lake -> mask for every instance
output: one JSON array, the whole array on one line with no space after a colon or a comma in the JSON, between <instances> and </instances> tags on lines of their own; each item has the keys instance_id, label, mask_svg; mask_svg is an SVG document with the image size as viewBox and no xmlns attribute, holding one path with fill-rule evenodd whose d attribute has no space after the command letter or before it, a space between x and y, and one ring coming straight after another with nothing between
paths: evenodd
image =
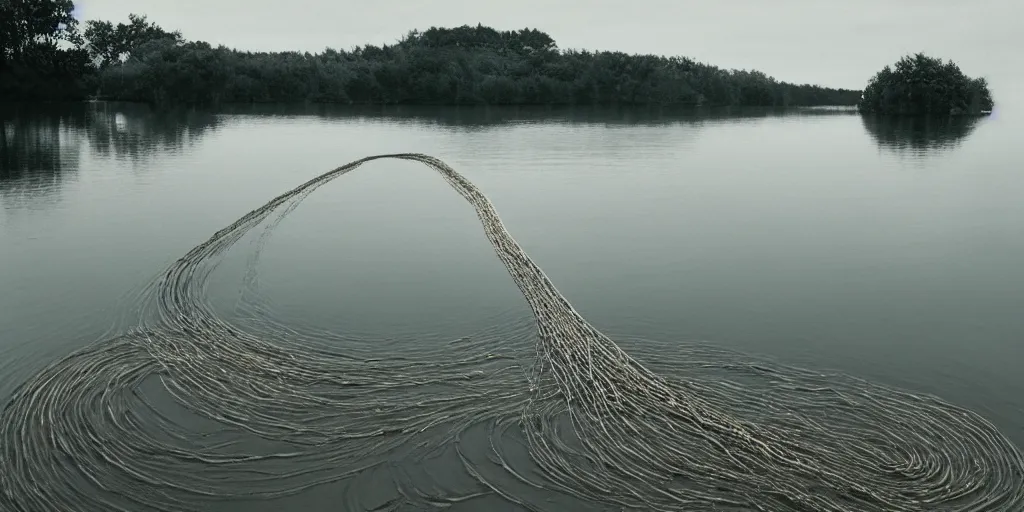
<instances>
[{"instance_id":1,"label":"lake","mask_svg":"<svg viewBox=\"0 0 1024 512\"><path fill-rule=\"evenodd\" d=\"M931 393L981 414L1024 448L1024 268L1024 149L1018 141L1024 122L1018 112L1001 112L973 121L880 120L833 108L780 111L675 112L641 109L458 108L275 106L156 112L136 104L93 103L68 106L5 107L0 118L0 397L7 401L16 386L57 359L130 323L131 297L178 257L245 213L322 172L370 154L419 151L445 160L488 195L511 233L585 318L608 334L663 340L699 340L809 368L831 369L921 393ZM280 317L297 324L385 338L424 336L456 338L500 321L527 325L532 314L485 238L473 210L434 173L409 162L378 161L320 188L280 225L260 259L261 287ZM207 292L226 305L238 295L236 278L246 259L244 246L223 263ZM314 490L287 502L324 511L337 504Z\"/></svg>"}]
</instances>

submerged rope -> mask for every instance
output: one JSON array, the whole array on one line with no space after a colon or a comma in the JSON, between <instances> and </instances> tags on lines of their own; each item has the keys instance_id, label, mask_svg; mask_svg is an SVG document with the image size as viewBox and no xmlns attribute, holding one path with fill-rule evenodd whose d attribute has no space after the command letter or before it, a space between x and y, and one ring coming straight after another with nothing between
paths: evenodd
<instances>
[{"instance_id":1,"label":"submerged rope","mask_svg":"<svg viewBox=\"0 0 1024 512\"><path fill-rule=\"evenodd\" d=\"M367 157L325 173L253 210L177 260L139 297L148 312L136 330L85 347L39 372L17 390L0 416L0 509L16 511L203 510L215 501L281 498L322 484L344 482L378 469L392 479L397 497L382 508L445 506L491 494L533 510L560 509L545 500L553 494L584 501L595 507L660 510L869 511L1021 510L1024 505L1024 459L1017 448L981 416L933 397L912 394L841 375L824 374L753 359L704 346L629 339L636 359L582 318L505 229L489 200L470 182L438 159L414 153ZM493 327L458 340L399 343L301 328L274 319L269 302L259 294L255 268L262 248L276 224L318 187L370 161L384 158L411 160L431 167L474 207L488 238L533 312L535 324L497 318ZM203 293L218 256L274 213L251 259L240 309L246 318L231 323L217 316ZM394 460L422 461L452 453L453 447L473 485L459 487L408 475ZM484 454L475 453L466 436L489 438ZM370 508L350 492L343 510ZM524 350L534 350L531 364L522 364Z\"/></svg>"}]
</instances>

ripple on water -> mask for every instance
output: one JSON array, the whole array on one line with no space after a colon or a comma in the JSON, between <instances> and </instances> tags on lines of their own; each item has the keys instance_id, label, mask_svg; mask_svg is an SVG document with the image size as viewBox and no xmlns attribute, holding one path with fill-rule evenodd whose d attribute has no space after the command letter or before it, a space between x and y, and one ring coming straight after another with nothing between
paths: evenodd
<instances>
[{"instance_id":1,"label":"ripple on water","mask_svg":"<svg viewBox=\"0 0 1024 512\"><path fill-rule=\"evenodd\" d=\"M489 201L475 186L442 162L421 154L373 156L339 167L271 200L194 248L139 294L139 327L89 345L26 378L0 415L0 460L4 510L197 510L228 501L272 500L328 488L341 492L349 509L443 506L494 499L536 510L563 510L582 499L592 507L634 507L661 510L1019 510L1024 504L1024 460L1017 448L983 417L933 397L912 394L851 377L790 367L694 343L624 339L628 354L579 315L505 229ZM536 318L532 326L511 315L498 315L493 326L447 342L404 343L402 351L388 356L389 341L285 324L250 278L231 322L215 314L203 292L221 253L272 215L249 266L254 273L261 245L279 221L317 187L370 161L397 157L431 166L475 208L485 233ZM459 461L465 472L442 477L422 468L442 458Z\"/></svg>"}]
</instances>

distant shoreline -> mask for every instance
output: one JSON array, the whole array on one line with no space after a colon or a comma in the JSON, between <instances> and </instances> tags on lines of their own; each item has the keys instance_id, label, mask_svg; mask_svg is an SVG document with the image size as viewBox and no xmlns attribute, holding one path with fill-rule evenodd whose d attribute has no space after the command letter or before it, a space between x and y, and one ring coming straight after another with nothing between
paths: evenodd
<instances>
[{"instance_id":1,"label":"distant shoreline","mask_svg":"<svg viewBox=\"0 0 1024 512\"><path fill-rule=\"evenodd\" d=\"M535 29L499 30L480 25L410 31L393 45L366 45L348 50L325 49L321 52L249 52L186 39L177 31L167 31L142 16L131 14L128 23L89 20L79 37L58 33L74 46L15 54L0 64L0 97L27 100L91 98L165 105L202 105L303 102L357 105L633 105L705 107L741 106L770 107L857 105L862 91L783 82L757 70L726 69L680 56L627 54L623 52L560 49L551 36ZM19 47L31 48L30 40Z\"/></svg>"},{"instance_id":2,"label":"distant shoreline","mask_svg":"<svg viewBox=\"0 0 1024 512\"><path fill-rule=\"evenodd\" d=\"M220 102L214 105L169 105L173 106L206 106L295 105L355 107L439 107L462 108L487 107L505 108L518 107L545 108L589 108L594 107L609 108L656 109L685 110L734 109L805 109L857 111L857 104L830 104L804 105L764 105L706 104L702 105L692 104L616 103L589 103L585 104L563 103L505 103L501 104L481 103L472 103L366 102L289 101L233 101L231 102ZM151 102L113 97L94 96L81 99L42 101L24 101L20 103L97 103L101 102L116 103L127 103L153 106ZM6 103L18 103L17 101Z\"/></svg>"},{"instance_id":3,"label":"distant shoreline","mask_svg":"<svg viewBox=\"0 0 1024 512\"><path fill-rule=\"evenodd\" d=\"M115 105L127 105L159 111L189 110L220 111L269 111L280 110L286 112L305 111L360 112L421 112L433 110L448 112L486 110L501 112L519 111L532 113L581 112L594 111L598 112L619 111L637 113L652 113L672 115L731 115L786 114L800 111L819 114L860 114L855 105L763 106L720 105L716 106L636 104L496 104L384 103L339 103L300 101L288 102L224 102L214 105L199 105L181 104L155 105L142 101L94 97L83 99L28 101L0 101L0 107L110 104Z\"/></svg>"}]
</instances>

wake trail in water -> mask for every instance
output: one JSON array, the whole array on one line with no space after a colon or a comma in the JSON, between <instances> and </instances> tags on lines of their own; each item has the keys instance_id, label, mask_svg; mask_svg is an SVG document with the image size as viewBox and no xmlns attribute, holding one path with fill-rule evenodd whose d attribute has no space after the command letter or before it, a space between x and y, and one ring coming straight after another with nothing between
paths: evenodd
<instances>
[{"instance_id":1,"label":"wake trail in water","mask_svg":"<svg viewBox=\"0 0 1024 512\"><path fill-rule=\"evenodd\" d=\"M18 388L0 415L0 509L13 511L204 510L219 501L282 498L327 483L342 482L377 468L392 475L397 497L385 507L445 507L488 494L533 510L560 510L543 497L560 493L599 507L657 510L886 511L1021 510L1024 506L1024 460L1019 449L981 416L931 396L917 395L843 375L827 374L755 360L704 345L638 341L630 354L584 319L508 233L489 200L468 180L440 160L419 153L369 156L325 173L253 210L180 258L139 295L141 320L135 328L85 347L45 368ZM259 294L255 265L272 229L314 190L372 160L403 159L430 166L475 209L485 234L533 312L534 326L506 318L459 341L388 346L389 342L289 325L274 318L271 303ZM248 232L265 222L237 307L241 319L230 322L217 316L205 295L208 279L222 255ZM474 488L458 489L409 477L393 460L424 461L454 446ZM477 427L487 427L486 460L472 453L464 438ZM529 464L508 454L524 447ZM533 355L525 360L515 350L528 347Z\"/></svg>"}]
</instances>

